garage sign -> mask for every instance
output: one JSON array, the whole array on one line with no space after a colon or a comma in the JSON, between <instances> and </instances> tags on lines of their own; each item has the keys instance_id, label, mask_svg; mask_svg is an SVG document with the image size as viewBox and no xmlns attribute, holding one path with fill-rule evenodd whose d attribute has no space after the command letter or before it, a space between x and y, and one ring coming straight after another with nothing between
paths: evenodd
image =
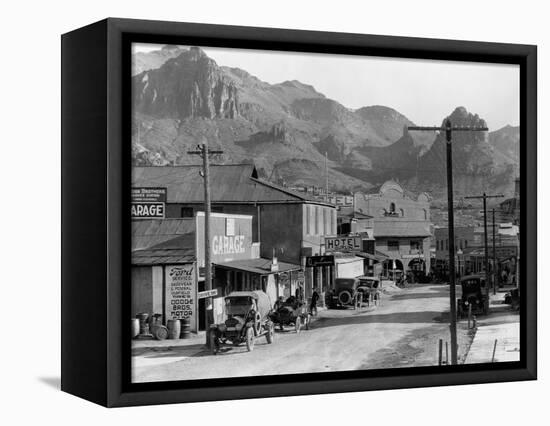
<instances>
[{"instance_id":1,"label":"garage sign","mask_svg":"<svg viewBox=\"0 0 550 426\"><path fill-rule=\"evenodd\" d=\"M132 188L131 199L131 217L134 219L163 219L165 216L166 192L166 188L154 188L143 187L139 188Z\"/></svg>"}]
</instances>

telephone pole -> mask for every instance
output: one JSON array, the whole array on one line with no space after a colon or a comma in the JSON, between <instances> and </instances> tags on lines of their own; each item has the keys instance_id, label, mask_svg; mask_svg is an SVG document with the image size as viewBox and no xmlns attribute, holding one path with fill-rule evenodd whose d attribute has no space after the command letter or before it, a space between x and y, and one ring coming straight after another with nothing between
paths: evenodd
<instances>
[{"instance_id":1,"label":"telephone pole","mask_svg":"<svg viewBox=\"0 0 550 426\"><path fill-rule=\"evenodd\" d=\"M452 365L456 365L458 356L456 316L455 261L455 252L453 191L452 156L452 133L455 131L488 131L488 127L475 127L453 126L449 118L447 118L443 127L437 126L430 127L420 126L409 126L408 131L444 131L446 136L446 156L447 178L448 206L448 233L449 247L450 307L451 362Z\"/></svg>"},{"instance_id":2,"label":"telephone pole","mask_svg":"<svg viewBox=\"0 0 550 426\"><path fill-rule=\"evenodd\" d=\"M492 267L493 275L493 280L494 294L496 294L496 288L498 276L497 277L496 249L495 216L495 210L493 207L492 212L492 233L493 261L493 269Z\"/></svg>"},{"instance_id":3,"label":"telephone pole","mask_svg":"<svg viewBox=\"0 0 550 426\"><path fill-rule=\"evenodd\" d=\"M329 198L328 190L329 186L328 175L328 163L327 165L328 157L327 159L328 155L326 151L325 153L325 192L326 196L325 197L325 201L328 202Z\"/></svg>"},{"instance_id":4,"label":"telephone pole","mask_svg":"<svg viewBox=\"0 0 550 426\"><path fill-rule=\"evenodd\" d=\"M485 254L485 263L484 261L485 268L486 282L486 286L488 286L490 281L489 278L489 267L488 240L487 217L487 211L486 202L487 198L500 198L504 196L502 194L492 195L488 195L484 192L483 195L477 196L468 196L463 198L468 199L483 199L484 223L484 232ZM494 249L494 211L493 213L493 251ZM493 280L493 295L496 295L496 286Z\"/></svg>"},{"instance_id":5,"label":"telephone pole","mask_svg":"<svg viewBox=\"0 0 550 426\"><path fill-rule=\"evenodd\" d=\"M199 155L203 160L203 169L201 175L204 180L204 203L205 215L204 234L205 256L205 290L212 290L211 262L210 241L210 221L211 207L210 192L209 169L209 155L223 154L223 151L219 150L209 150L208 148L207 141L197 146L197 150L193 151L188 151L188 154L193 155ZM208 331L210 323L208 314L209 306L211 304L211 299L210 297L205 300L205 326L207 339L206 344L209 345Z\"/></svg>"}]
</instances>

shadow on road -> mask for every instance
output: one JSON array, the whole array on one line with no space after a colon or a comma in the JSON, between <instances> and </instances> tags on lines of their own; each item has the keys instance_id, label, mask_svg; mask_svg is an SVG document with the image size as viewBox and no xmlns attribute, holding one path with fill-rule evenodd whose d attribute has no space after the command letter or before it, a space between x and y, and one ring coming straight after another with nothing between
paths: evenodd
<instances>
[{"instance_id":1,"label":"shadow on road","mask_svg":"<svg viewBox=\"0 0 550 426\"><path fill-rule=\"evenodd\" d=\"M180 356L184 357L195 356L203 352L208 353L204 344L200 343L200 344L177 346L149 347L132 348L132 356L143 356L147 358L176 357Z\"/></svg>"},{"instance_id":2,"label":"shadow on road","mask_svg":"<svg viewBox=\"0 0 550 426\"><path fill-rule=\"evenodd\" d=\"M315 329L335 326L348 325L391 323L399 324L420 323L432 323L434 318L442 314L438 311L416 311L414 312L400 312L384 314L373 314L341 317L337 318L320 318L312 324L312 328Z\"/></svg>"},{"instance_id":3,"label":"shadow on road","mask_svg":"<svg viewBox=\"0 0 550 426\"><path fill-rule=\"evenodd\" d=\"M425 299L433 298L437 298L442 297L443 294L448 294L447 290L443 291L439 291L419 293L403 294L396 294L391 296L391 300L403 300L416 299L427 298Z\"/></svg>"}]
</instances>

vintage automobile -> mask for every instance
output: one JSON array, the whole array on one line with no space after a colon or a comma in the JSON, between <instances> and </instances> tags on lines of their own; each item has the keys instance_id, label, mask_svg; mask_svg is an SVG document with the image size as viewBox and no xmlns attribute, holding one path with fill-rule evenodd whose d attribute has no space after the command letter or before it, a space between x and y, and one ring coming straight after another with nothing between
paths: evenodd
<instances>
[{"instance_id":1,"label":"vintage automobile","mask_svg":"<svg viewBox=\"0 0 550 426\"><path fill-rule=\"evenodd\" d=\"M370 276L358 276L359 281L359 285L357 289L358 294L361 293L363 298L360 300L368 305L380 305L381 301L380 280L378 277Z\"/></svg>"},{"instance_id":2,"label":"vintage automobile","mask_svg":"<svg viewBox=\"0 0 550 426\"><path fill-rule=\"evenodd\" d=\"M293 296L290 296L287 300L282 303L275 311L270 314L270 317L274 324L278 325L281 331L283 331L285 326L294 326L296 333L300 332L302 325L309 329L310 320L311 316L307 309L307 305Z\"/></svg>"},{"instance_id":3,"label":"vintage automobile","mask_svg":"<svg viewBox=\"0 0 550 426\"><path fill-rule=\"evenodd\" d=\"M225 297L225 314L227 318L223 323L211 325L209 330L210 348L213 354L217 354L222 346L228 342L230 342L235 346L245 342L248 351L253 351L255 339L262 336L266 337L267 343L272 344L274 336L274 325L270 318L270 315L272 311L270 298L264 291L237 291L231 293Z\"/></svg>"},{"instance_id":4,"label":"vintage automobile","mask_svg":"<svg viewBox=\"0 0 550 426\"><path fill-rule=\"evenodd\" d=\"M457 300L457 313L460 318L468 315L469 308L471 305L472 313L487 315L489 308L489 298L484 275L470 275L462 278L460 282L462 293L461 298Z\"/></svg>"},{"instance_id":5,"label":"vintage automobile","mask_svg":"<svg viewBox=\"0 0 550 426\"><path fill-rule=\"evenodd\" d=\"M520 295L519 288L516 288L507 293L506 294L504 300L504 304L509 304L513 310L519 310L520 304Z\"/></svg>"},{"instance_id":6,"label":"vintage automobile","mask_svg":"<svg viewBox=\"0 0 550 426\"><path fill-rule=\"evenodd\" d=\"M325 303L328 308L332 309L352 306L355 308L359 300L359 294L364 302L367 298L366 295L370 293L370 289L365 278L372 278L370 277L356 277L354 278L336 278L334 288L325 295ZM361 283L360 278L364 278L363 284Z\"/></svg>"}]
</instances>

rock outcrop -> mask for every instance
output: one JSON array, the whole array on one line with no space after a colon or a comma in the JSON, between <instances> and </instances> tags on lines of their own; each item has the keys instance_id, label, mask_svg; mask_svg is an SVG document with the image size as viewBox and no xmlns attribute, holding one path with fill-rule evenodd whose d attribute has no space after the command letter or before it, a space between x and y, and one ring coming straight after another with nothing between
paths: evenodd
<instances>
[{"instance_id":1,"label":"rock outcrop","mask_svg":"<svg viewBox=\"0 0 550 426\"><path fill-rule=\"evenodd\" d=\"M234 119L238 114L238 93L234 84L200 48L192 47L180 55L165 62L159 69L146 71L134 77L133 94L135 108L142 113L158 118L169 118L184 119L189 117L216 118L223 118Z\"/></svg>"}]
</instances>

